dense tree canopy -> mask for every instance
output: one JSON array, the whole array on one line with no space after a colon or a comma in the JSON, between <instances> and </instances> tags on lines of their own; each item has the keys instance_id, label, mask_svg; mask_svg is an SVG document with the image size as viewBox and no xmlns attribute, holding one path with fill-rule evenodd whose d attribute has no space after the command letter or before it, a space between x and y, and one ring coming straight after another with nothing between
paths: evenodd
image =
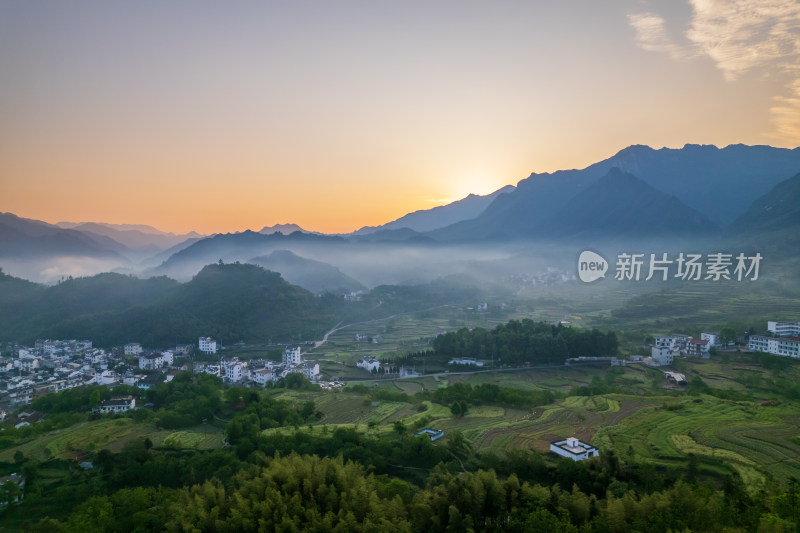
<instances>
[{"instance_id":1,"label":"dense tree canopy","mask_svg":"<svg viewBox=\"0 0 800 533\"><path fill-rule=\"evenodd\" d=\"M506 365L537 364L560 364L568 357L591 356L617 356L618 344L615 332L603 333L596 329L587 330L537 323L527 318L520 321L514 320L490 330L475 328L471 330L465 328L436 337L433 346L437 354L455 358L463 358L492 359Z\"/></svg>"}]
</instances>

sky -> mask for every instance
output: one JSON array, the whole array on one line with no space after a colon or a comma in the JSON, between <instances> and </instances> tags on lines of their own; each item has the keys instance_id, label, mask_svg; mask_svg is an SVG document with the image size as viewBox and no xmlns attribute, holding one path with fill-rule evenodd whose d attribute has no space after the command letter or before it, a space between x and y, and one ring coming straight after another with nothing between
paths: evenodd
<instances>
[{"instance_id":1,"label":"sky","mask_svg":"<svg viewBox=\"0 0 800 533\"><path fill-rule=\"evenodd\" d=\"M389 222L409 212L444 204L472 193L485 194L539 172L586 167L632 144L679 148L687 143L725 145L737 143L800 146L800 3L764 0L634 0L538 2L522 1L172 1L76 1L0 0L0 211L53 223L91 221L147 224L171 232L223 233L293 222L309 230L337 233Z\"/></svg>"}]
</instances>

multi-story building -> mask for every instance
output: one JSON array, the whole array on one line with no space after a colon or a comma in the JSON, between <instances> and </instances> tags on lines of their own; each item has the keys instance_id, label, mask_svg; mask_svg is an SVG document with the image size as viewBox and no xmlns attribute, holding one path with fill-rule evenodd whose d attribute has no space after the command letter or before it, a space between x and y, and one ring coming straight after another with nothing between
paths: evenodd
<instances>
[{"instance_id":1,"label":"multi-story building","mask_svg":"<svg viewBox=\"0 0 800 533\"><path fill-rule=\"evenodd\" d=\"M774 335L781 336L797 337L800 336L800 322L772 321L768 321L767 326L768 331Z\"/></svg>"},{"instance_id":2,"label":"multi-story building","mask_svg":"<svg viewBox=\"0 0 800 533\"><path fill-rule=\"evenodd\" d=\"M142 354L142 347L140 343L129 343L124 346L124 355L132 355L136 356Z\"/></svg>"},{"instance_id":3,"label":"multi-story building","mask_svg":"<svg viewBox=\"0 0 800 533\"><path fill-rule=\"evenodd\" d=\"M708 341L708 348L714 347L720 345L721 341L720 340L719 333L713 332L715 333L701 333L701 340L705 340Z\"/></svg>"},{"instance_id":4,"label":"multi-story building","mask_svg":"<svg viewBox=\"0 0 800 533\"><path fill-rule=\"evenodd\" d=\"M673 355L679 355L686 350L686 346L689 339L688 335L678 334L656 337L655 346L661 348L669 348L673 353Z\"/></svg>"},{"instance_id":5,"label":"multi-story building","mask_svg":"<svg viewBox=\"0 0 800 533\"><path fill-rule=\"evenodd\" d=\"M320 368L318 363L306 362L302 367L302 372L305 377L310 380L315 380L319 377L320 373Z\"/></svg>"},{"instance_id":6,"label":"multi-story building","mask_svg":"<svg viewBox=\"0 0 800 533\"><path fill-rule=\"evenodd\" d=\"M154 370L162 368L164 365L164 358L162 354L158 353L152 353L148 354L139 355L139 368L145 370Z\"/></svg>"},{"instance_id":7,"label":"multi-story building","mask_svg":"<svg viewBox=\"0 0 800 533\"><path fill-rule=\"evenodd\" d=\"M238 383L242 381L247 369L246 363L241 362L237 357L232 359L222 361L223 376L223 380L228 383Z\"/></svg>"},{"instance_id":8,"label":"multi-story building","mask_svg":"<svg viewBox=\"0 0 800 533\"><path fill-rule=\"evenodd\" d=\"M710 348L708 339L693 339L688 342L687 347L687 355L694 357L708 358Z\"/></svg>"},{"instance_id":9,"label":"multi-story building","mask_svg":"<svg viewBox=\"0 0 800 533\"><path fill-rule=\"evenodd\" d=\"M651 352L652 359L654 364L658 366L662 366L672 364L673 360L673 352L671 348L667 346L653 346Z\"/></svg>"},{"instance_id":10,"label":"multi-story building","mask_svg":"<svg viewBox=\"0 0 800 533\"><path fill-rule=\"evenodd\" d=\"M217 354L217 342L210 337L199 337L198 344L198 349L202 352L210 354Z\"/></svg>"},{"instance_id":11,"label":"multi-story building","mask_svg":"<svg viewBox=\"0 0 800 533\"><path fill-rule=\"evenodd\" d=\"M271 368L265 367L266 368L252 369L249 370L249 379L255 383L264 386L268 383L274 381L275 375Z\"/></svg>"},{"instance_id":12,"label":"multi-story building","mask_svg":"<svg viewBox=\"0 0 800 533\"><path fill-rule=\"evenodd\" d=\"M800 358L800 338L796 337L772 337L753 335L749 337L748 349L751 351L763 352L775 355Z\"/></svg>"},{"instance_id":13,"label":"multi-story building","mask_svg":"<svg viewBox=\"0 0 800 533\"><path fill-rule=\"evenodd\" d=\"M301 364L302 360L300 349L299 345L298 347L287 347L284 352L282 359L282 363L287 366L293 366Z\"/></svg>"}]
</instances>

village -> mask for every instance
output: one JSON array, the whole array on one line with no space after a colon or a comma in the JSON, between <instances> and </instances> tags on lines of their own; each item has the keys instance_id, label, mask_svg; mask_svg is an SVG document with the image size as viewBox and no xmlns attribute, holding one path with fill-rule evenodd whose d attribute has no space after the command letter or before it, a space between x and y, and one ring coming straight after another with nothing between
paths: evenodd
<instances>
[{"instance_id":1,"label":"village","mask_svg":"<svg viewBox=\"0 0 800 533\"><path fill-rule=\"evenodd\" d=\"M113 348L109 351L95 347L91 340L37 340L33 347L9 344L6 349L7 357L0 357L0 420L5 419L6 414L19 410L36 398L51 393L82 386L97 385L112 388L121 384L146 389L171 380L180 373L190 371L218 376L227 384L248 387L266 387L291 374L298 374L327 390L338 388L344 384L337 381L323 381L319 363L304 359L300 346L285 346L280 362L261 358L242 360L235 356L221 357L210 363L208 358L219 354L217 342L209 337L199 337L196 351L206 361L200 362L191 356L196 353L194 345L180 345L164 350L147 350L139 343L134 342ZM603 357L613 366L640 364L655 367L667 367L673 365L675 358L685 357L707 359L716 351L735 350L734 343L715 333L701 333L699 340L681 333L656 336L650 347L650 356L632 354L627 357ZM762 352L785 357L800 358L800 322L768 321L765 334L748 336L747 351ZM354 364L375 377L413 377L419 375L415 369L383 363L373 355L364 355ZM116 397L105 401L94 410L100 413L116 413L135 408L135 400L131 397ZM448 366L455 369L483 370L485 362L472 358L450 359ZM670 370L664 370L665 379L675 385L686 385L685 375ZM567 359L566 364L584 363L599 359L579 356ZM367 335L356 335L356 341L367 341Z\"/></svg>"},{"instance_id":2,"label":"village","mask_svg":"<svg viewBox=\"0 0 800 533\"><path fill-rule=\"evenodd\" d=\"M243 362L236 357L221 357L214 363L193 363L194 345L178 345L172 350L145 350L140 343L129 343L109 351L94 347L91 340L37 340L32 347L9 344L6 351L13 356L0 357L0 420L4 420L7 414L30 404L33 399L52 393L83 386L96 385L112 388L121 385L134 386L141 389L148 389L162 382L169 382L177 375L192 369L196 373L202 372L218 376L227 384L252 387L264 387L292 373L302 374L308 381L317 382L321 379L319 364L304 360L299 346L286 346L280 362L258 359ZM134 398L120 397L105 401L94 411L102 413L124 412L135 407ZM217 342L210 337L199 337L197 348L199 353L207 357L218 353ZM337 387L335 383L320 383L328 388Z\"/></svg>"}]
</instances>

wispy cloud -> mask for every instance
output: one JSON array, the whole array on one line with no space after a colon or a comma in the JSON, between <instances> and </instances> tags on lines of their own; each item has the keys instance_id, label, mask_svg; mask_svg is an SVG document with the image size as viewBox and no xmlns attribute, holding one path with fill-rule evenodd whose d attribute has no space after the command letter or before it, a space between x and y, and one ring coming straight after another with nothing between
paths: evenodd
<instances>
[{"instance_id":1,"label":"wispy cloud","mask_svg":"<svg viewBox=\"0 0 800 533\"><path fill-rule=\"evenodd\" d=\"M793 1L766 0L690 0L694 13L687 37L715 62L729 80L733 80L742 74L754 68L776 66L785 68L798 63L800 51L800 4Z\"/></svg>"},{"instance_id":2,"label":"wispy cloud","mask_svg":"<svg viewBox=\"0 0 800 533\"><path fill-rule=\"evenodd\" d=\"M691 49L677 45L670 37L666 29L665 19L659 15L654 13L642 13L629 15L629 21L631 25L636 31L636 41L646 51L666 53L677 60L692 55Z\"/></svg>"},{"instance_id":3,"label":"wispy cloud","mask_svg":"<svg viewBox=\"0 0 800 533\"><path fill-rule=\"evenodd\" d=\"M728 81L734 81L750 71L759 71L768 75L777 74L789 78L785 94L775 96L776 104L771 109L776 137L800 143L800 2L781 0L689 0L693 13L689 26L684 33L689 42L679 44L669 37L663 17L653 13L629 14L629 22L636 31L636 42L645 50L664 53L676 59L698 56L705 56L713 60Z\"/></svg>"},{"instance_id":4,"label":"wispy cloud","mask_svg":"<svg viewBox=\"0 0 800 533\"><path fill-rule=\"evenodd\" d=\"M775 97L776 104L770 109L776 130L774 136L781 139L790 139L796 142L800 141L800 78L791 83L790 92L788 96L779 96Z\"/></svg>"}]
</instances>

